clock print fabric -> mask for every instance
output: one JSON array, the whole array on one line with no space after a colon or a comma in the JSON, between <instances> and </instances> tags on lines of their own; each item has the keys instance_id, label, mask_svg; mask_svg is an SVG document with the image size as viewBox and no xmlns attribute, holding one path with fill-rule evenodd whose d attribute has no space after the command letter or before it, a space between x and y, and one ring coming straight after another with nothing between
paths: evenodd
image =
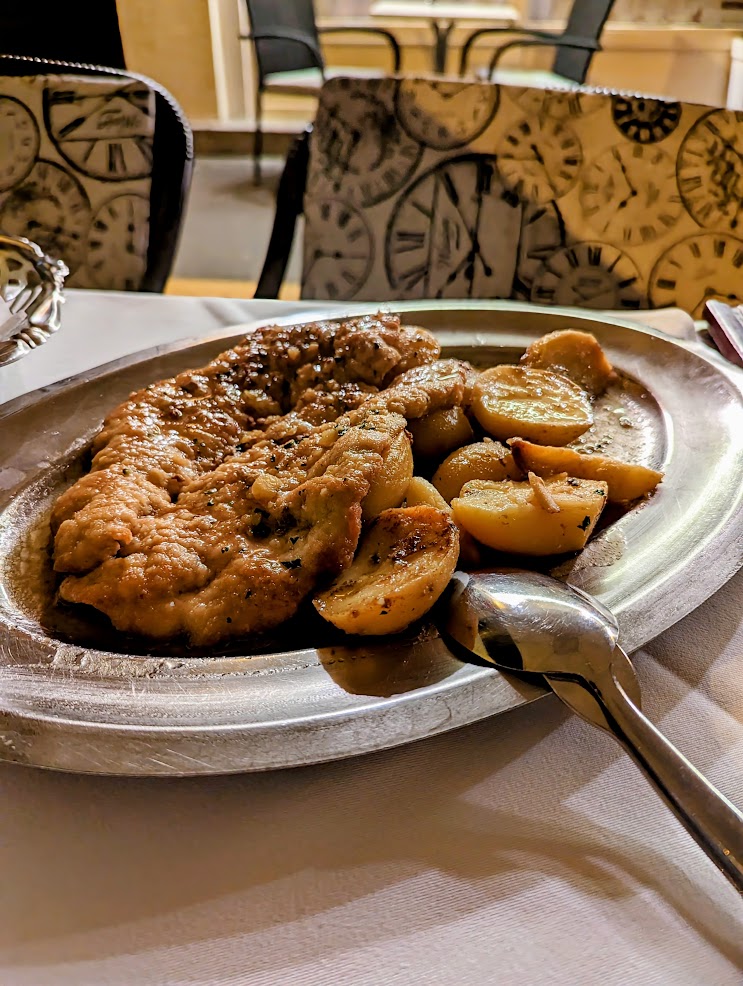
<instances>
[{"instance_id":1,"label":"clock print fabric","mask_svg":"<svg viewBox=\"0 0 743 986\"><path fill-rule=\"evenodd\" d=\"M743 113L704 106L585 90L546 90L444 80L335 78L324 85L313 131L305 203L305 228L302 297L309 299L378 300L429 298L512 298L547 304L613 309L677 306L699 317L707 297L743 302Z\"/></svg>"},{"instance_id":2,"label":"clock print fabric","mask_svg":"<svg viewBox=\"0 0 743 986\"><path fill-rule=\"evenodd\" d=\"M152 153L155 118L154 92L141 83L106 78L44 75L36 77L0 77L0 232L24 236L39 244L50 255L62 259L70 270L67 286L127 290L137 290L145 273L148 247Z\"/></svg>"}]
</instances>

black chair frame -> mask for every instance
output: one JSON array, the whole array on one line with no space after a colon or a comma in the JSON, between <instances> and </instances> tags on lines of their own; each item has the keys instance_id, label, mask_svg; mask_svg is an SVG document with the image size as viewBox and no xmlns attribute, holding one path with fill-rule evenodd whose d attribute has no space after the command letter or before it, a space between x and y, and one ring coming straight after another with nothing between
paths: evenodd
<instances>
[{"instance_id":1,"label":"black chair frame","mask_svg":"<svg viewBox=\"0 0 743 986\"><path fill-rule=\"evenodd\" d=\"M487 77L492 78L503 56L509 51L517 47L554 47L559 49L563 48L596 52L602 50L599 42L587 39L573 38L561 34L558 41L551 36L516 39L498 48L494 53L489 64ZM465 47L478 38L472 36L463 47L460 63L460 75L465 75L467 68L467 61L469 53L469 47L465 54ZM580 84L584 83L589 65L586 63L586 69L582 74L582 78L570 80ZM475 32L476 35L489 33L489 29L483 29L482 32Z\"/></svg>"},{"instance_id":2,"label":"black chair frame","mask_svg":"<svg viewBox=\"0 0 743 986\"><path fill-rule=\"evenodd\" d=\"M97 65L43 59L30 56L0 55L0 75L13 76L55 74L97 75L144 83L154 91L156 111L153 144L153 163L150 198L150 227L146 268L140 290L147 292L162 292L173 265L193 170L194 151L192 130L181 108L170 93L151 79L138 73Z\"/></svg>"},{"instance_id":3,"label":"black chair frame","mask_svg":"<svg viewBox=\"0 0 743 986\"><path fill-rule=\"evenodd\" d=\"M312 130L310 126L292 141L280 179L276 199L276 209L270 238L263 266L254 295L255 298L268 299L278 298L294 240L297 221L303 212L303 203L308 171L310 141Z\"/></svg>"},{"instance_id":4,"label":"black chair frame","mask_svg":"<svg viewBox=\"0 0 743 986\"><path fill-rule=\"evenodd\" d=\"M268 88L265 82L266 76L276 72L263 72L256 42L265 41L282 41L300 45L309 56L310 64L320 71L322 80L325 81L325 60L316 36L309 32L276 27L269 30L260 29L239 35L240 40L249 40L253 42L256 71L255 104L255 126L253 156L255 185L261 182L261 168L260 163L263 152L263 137L262 120L263 96ZM399 44L391 32L381 28L360 26L330 26L316 28L316 34L360 33L376 35L384 38L391 51L393 62L393 73L400 72L401 56Z\"/></svg>"},{"instance_id":5,"label":"black chair frame","mask_svg":"<svg viewBox=\"0 0 743 986\"><path fill-rule=\"evenodd\" d=\"M582 16L575 17L575 9L570 16L564 32L554 32L525 28L514 28L506 27L477 29L467 39L461 48L459 71L460 77L466 74L473 45L484 36L519 35L496 50L489 64L488 77L492 77L505 53L517 47L549 47L557 49L553 72L579 84L584 84L593 53L601 50L599 39L605 23L609 16L613 2L604 2L604 8L599 11L599 19L592 24L593 35L576 33L575 26L580 30ZM583 51L588 56L572 62L567 56L568 51L575 53ZM561 64L564 59L568 64Z\"/></svg>"}]
</instances>

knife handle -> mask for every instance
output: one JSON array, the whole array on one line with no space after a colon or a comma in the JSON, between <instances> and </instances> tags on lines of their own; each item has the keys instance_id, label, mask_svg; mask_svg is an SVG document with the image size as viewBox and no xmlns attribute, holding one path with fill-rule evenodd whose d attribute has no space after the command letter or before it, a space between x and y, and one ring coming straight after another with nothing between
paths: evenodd
<instances>
[{"instance_id":1,"label":"knife handle","mask_svg":"<svg viewBox=\"0 0 743 986\"><path fill-rule=\"evenodd\" d=\"M654 788L699 845L739 892L743 894L743 814L708 781L643 714L612 675L608 672L591 685L585 682L602 706L612 733L641 770Z\"/></svg>"},{"instance_id":2,"label":"knife handle","mask_svg":"<svg viewBox=\"0 0 743 986\"><path fill-rule=\"evenodd\" d=\"M711 300L705 303L704 312L704 317L709 327L709 333L717 348L726 359L743 369L743 310L741 306L733 307L722 302Z\"/></svg>"}]
</instances>

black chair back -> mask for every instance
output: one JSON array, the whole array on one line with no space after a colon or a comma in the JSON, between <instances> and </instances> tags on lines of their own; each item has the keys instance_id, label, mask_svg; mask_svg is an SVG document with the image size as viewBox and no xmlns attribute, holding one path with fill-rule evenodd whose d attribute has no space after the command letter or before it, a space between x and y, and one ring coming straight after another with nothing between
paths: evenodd
<instances>
[{"instance_id":1,"label":"black chair back","mask_svg":"<svg viewBox=\"0 0 743 986\"><path fill-rule=\"evenodd\" d=\"M246 0L251 28L250 35L255 37L255 52L258 74L258 84L262 87L264 78L272 73L303 70L309 68L323 68L313 0ZM286 37L287 32L305 41L294 41ZM262 35L277 34L281 36L258 38Z\"/></svg>"},{"instance_id":2,"label":"black chair back","mask_svg":"<svg viewBox=\"0 0 743 986\"><path fill-rule=\"evenodd\" d=\"M0 77L35 76L102 76L121 81L123 85L138 81L155 95L155 123L151 151L152 155L149 209L149 228L145 269L136 290L158 292L163 290L173 264L193 170L193 135L189 124L179 105L169 92L147 77L135 73L94 65L0 54Z\"/></svg>"},{"instance_id":3,"label":"black chair back","mask_svg":"<svg viewBox=\"0 0 743 986\"><path fill-rule=\"evenodd\" d=\"M564 33L565 38L573 38L598 42L615 0L574 0ZM594 52L589 49L558 47L552 70L560 76L582 84L585 80Z\"/></svg>"}]
</instances>

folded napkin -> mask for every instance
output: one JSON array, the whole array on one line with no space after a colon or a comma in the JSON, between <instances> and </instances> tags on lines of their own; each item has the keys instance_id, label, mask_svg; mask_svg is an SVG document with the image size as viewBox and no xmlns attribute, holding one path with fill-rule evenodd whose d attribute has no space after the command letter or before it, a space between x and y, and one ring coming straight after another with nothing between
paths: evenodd
<instances>
[{"instance_id":1,"label":"folded napkin","mask_svg":"<svg viewBox=\"0 0 743 986\"><path fill-rule=\"evenodd\" d=\"M696 325L690 314L679 308L664 308L666 309L648 310L628 312L624 311L608 311L604 314L610 317L633 321L639 324L654 328L678 339L689 341L694 341L697 337Z\"/></svg>"}]
</instances>

